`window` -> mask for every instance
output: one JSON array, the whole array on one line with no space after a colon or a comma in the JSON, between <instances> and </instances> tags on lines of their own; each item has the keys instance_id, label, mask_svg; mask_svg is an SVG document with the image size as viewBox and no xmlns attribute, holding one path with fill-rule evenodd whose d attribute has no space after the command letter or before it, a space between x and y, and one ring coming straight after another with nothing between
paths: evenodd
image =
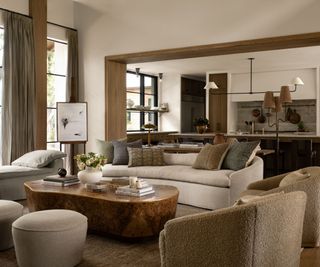
<instances>
[{"instance_id":1,"label":"window","mask_svg":"<svg viewBox=\"0 0 320 267\"><path fill-rule=\"evenodd\" d=\"M56 102L66 102L66 86L67 64L67 43L62 42L54 40L48 39L47 42L47 149L51 149L58 150L60 149L59 143L57 141L56 116Z\"/></svg>"},{"instance_id":2,"label":"window","mask_svg":"<svg viewBox=\"0 0 320 267\"><path fill-rule=\"evenodd\" d=\"M128 71L126 76L127 88L127 102L130 101L134 106L139 105L146 107L147 106L153 107L158 106L157 83L158 81L156 76L141 74L137 75L136 73ZM158 116L156 112L146 112L135 110L127 110L127 131L140 131L144 129L140 128L146 123L150 122L157 126L158 122Z\"/></svg>"},{"instance_id":3,"label":"window","mask_svg":"<svg viewBox=\"0 0 320 267\"><path fill-rule=\"evenodd\" d=\"M0 133L1 135L1 130L2 124L1 120L2 112L2 99L3 81L3 65L2 67L3 62L3 58L4 40L4 28L0 27ZM2 151L1 143L0 141L0 155ZM0 164L2 160L2 159L0 156Z\"/></svg>"}]
</instances>

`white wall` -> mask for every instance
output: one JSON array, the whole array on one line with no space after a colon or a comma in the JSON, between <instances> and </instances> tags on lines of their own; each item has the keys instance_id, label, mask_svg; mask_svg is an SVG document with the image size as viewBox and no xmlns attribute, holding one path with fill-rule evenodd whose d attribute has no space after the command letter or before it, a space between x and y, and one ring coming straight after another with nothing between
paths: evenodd
<instances>
[{"instance_id":1,"label":"white wall","mask_svg":"<svg viewBox=\"0 0 320 267\"><path fill-rule=\"evenodd\" d=\"M88 150L94 150L94 138L104 138L104 56L108 55L159 49L251 39L258 38L320 31L320 0L271 0L267 1L247 0L236 1L232 0L204 0L200 1L188 0L157 0L121 1L117 0L99 1L89 1L93 3L100 3L100 7L91 8L80 2L87 2L83 0L79 0L75 5L75 25L79 32L81 63L81 86L84 98L89 104L89 137Z\"/></svg>"},{"instance_id":2,"label":"white wall","mask_svg":"<svg viewBox=\"0 0 320 267\"><path fill-rule=\"evenodd\" d=\"M20 13L28 15L29 13L29 1L27 0L0 0L0 7L6 9Z\"/></svg>"},{"instance_id":3,"label":"white wall","mask_svg":"<svg viewBox=\"0 0 320 267\"><path fill-rule=\"evenodd\" d=\"M180 131L181 127L181 75L177 74L171 74L165 73L162 80L161 85L159 88L159 103L168 103L169 108L169 112L165 113L160 113L160 121L159 130L164 131Z\"/></svg>"}]
</instances>

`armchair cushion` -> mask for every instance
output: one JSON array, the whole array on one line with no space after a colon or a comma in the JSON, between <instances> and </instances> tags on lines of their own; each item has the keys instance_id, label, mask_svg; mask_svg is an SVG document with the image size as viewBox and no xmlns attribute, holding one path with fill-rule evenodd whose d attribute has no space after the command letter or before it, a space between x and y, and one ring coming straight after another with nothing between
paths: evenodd
<instances>
[{"instance_id":1,"label":"armchair cushion","mask_svg":"<svg viewBox=\"0 0 320 267\"><path fill-rule=\"evenodd\" d=\"M305 172L302 170L298 170L293 172L292 172L288 174L280 181L279 186L286 186L297 182L310 177L310 173Z\"/></svg>"},{"instance_id":2,"label":"armchair cushion","mask_svg":"<svg viewBox=\"0 0 320 267\"><path fill-rule=\"evenodd\" d=\"M239 198L240 199L236 201L234 205L235 206L241 205L256 201L265 199L279 195L284 194L284 191L279 192L265 195L246 195Z\"/></svg>"}]
</instances>

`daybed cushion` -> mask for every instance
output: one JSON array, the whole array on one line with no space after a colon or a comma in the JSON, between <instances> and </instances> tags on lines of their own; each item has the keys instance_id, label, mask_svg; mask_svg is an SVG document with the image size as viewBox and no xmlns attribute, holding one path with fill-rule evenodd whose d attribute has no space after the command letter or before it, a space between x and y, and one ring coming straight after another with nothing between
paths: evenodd
<instances>
[{"instance_id":1,"label":"daybed cushion","mask_svg":"<svg viewBox=\"0 0 320 267\"><path fill-rule=\"evenodd\" d=\"M50 168L32 168L20 166L17 166L5 165L0 167L0 180L15 177L30 177L36 175L46 174L50 174L52 173L52 169Z\"/></svg>"},{"instance_id":2,"label":"daybed cushion","mask_svg":"<svg viewBox=\"0 0 320 267\"><path fill-rule=\"evenodd\" d=\"M46 166L55 160L58 159L68 156L66 154L60 151L52 150L36 150L25 154L11 163L11 165L16 166L20 166L34 168L41 168Z\"/></svg>"},{"instance_id":3,"label":"daybed cushion","mask_svg":"<svg viewBox=\"0 0 320 267\"><path fill-rule=\"evenodd\" d=\"M133 167L129 167L126 165L114 165L108 164L103 167L102 172L102 177L120 177L137 176L143 178L149 178L180 181L213 186L220 187L230 187L230 181L229 176L233 171L231 170L218 170L214 171L210 170L205 170L193 169L192 166L175 165L163 166L151 166Z\"/></svg>"}]
</instances>

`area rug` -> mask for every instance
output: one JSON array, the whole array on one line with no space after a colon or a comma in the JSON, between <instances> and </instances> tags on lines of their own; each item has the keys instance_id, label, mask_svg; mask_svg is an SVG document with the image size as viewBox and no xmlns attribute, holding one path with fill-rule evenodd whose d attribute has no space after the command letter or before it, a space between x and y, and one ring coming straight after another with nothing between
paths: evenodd
<instances>
[{"instance_id":1,"label":"area rug","mask_svg":"<svg viewBox=\"0 0 320 267\"><path fill-rule=\"evenodd\" d=\"M156 266L160 266L160 256L158 242L158 238L136 242L129 242L121 241L106 237L89 234L86 243L82 262L77 266L82 267L103 267L112 266L116 267L121 266L146 266L151 267ZM18 267L15 256L14 249L10 249L0 253L0 267ZM189 206L179 204L177 208L176 218L187 215L204 212L205 210Z\"/></svg>"}]
</instances>

